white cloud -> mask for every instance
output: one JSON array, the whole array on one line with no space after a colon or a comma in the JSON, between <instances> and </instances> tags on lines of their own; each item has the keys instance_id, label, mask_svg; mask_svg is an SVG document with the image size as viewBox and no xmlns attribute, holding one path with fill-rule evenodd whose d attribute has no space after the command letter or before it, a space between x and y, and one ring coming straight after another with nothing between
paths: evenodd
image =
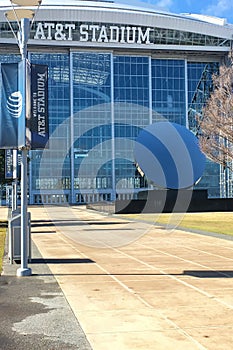
<instances>
[{"instance_id":1,"label":"white cloud","mask_svg":"<svg viewBox=\"0 0 233 350\"><path fill-rule=\"evenodd\" d=\"M134 5L145 5L145 2L150 8L150 6L154 8L154 9L166 11L170 11L174 0L157 0L159 1L151 0L116 0L116 2L121 3L129 4Z\"/></svg>"},{"instance_id":2,"label":"white cloud","mask_svg":"<svg viewBox=\"0 0 233 350\"><path fill-rule=\"evenodd\" d=\"M151 0L147 0L149 1L144 1L150 4L153 4L154 7L158 9L163 10L169 11L171 7L173 4L173 0L161 0L157 1Z\"/></svg>"},{"instance_id":3,"label":"white cloud","mask_svg":"<svg viewBox=\"0 0 233 350\"><path fill-rule=\"evenodd\" d=\"M217 3L209 6L204 10L202 11L204 15L205 14L206 14L219 17L229 16L229 11L232 11L233 9L233 5L232 1L226 0L218 0Z\"/></svg>"},{"instance_id":4,"label":"white cloud","mask_svg":"<svg viewBox=\"0 0 233 350\"><path fill-rule=\"evenodd\" d=\"M161 8L170 8L172 6L173 2L173 0L162 0L158 1L156 4L155 2L155 6L157 6Z\"/></svg>"}]
</instances>

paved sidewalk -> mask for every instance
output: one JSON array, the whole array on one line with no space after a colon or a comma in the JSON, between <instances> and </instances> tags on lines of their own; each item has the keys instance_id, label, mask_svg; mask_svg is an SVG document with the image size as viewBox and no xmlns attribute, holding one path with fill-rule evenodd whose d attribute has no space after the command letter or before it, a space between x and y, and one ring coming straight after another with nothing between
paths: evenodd
<instances>
[{"instance_id":1,"label":"paved sidewalk","mask_svg":"<svg viewBox=\"0 0 233 350\"><path fill-rule=\"evenodd\" d=\"M32 247L32 263L28 265L32 268L32 276L28 277L16 277L16 272L20 265L16 264L9 264L8 255L4 259L4 268L2 276L0 276L0 313L1 317L0 338L0 350L7 350L88 350L92 349L85 335L56 280L33 242ZM0 218L4 220L7 216L7 212L6 208L0 208ZM8 249L6 243L6 250Z\"/></svg>"},{"instance_id":2,"label":"paved sidewalk","mask_svg":"<svg viewBox=\"0 0 233 350\"><path fill-rule=\"evenodd\" d=\"M43 339L43 333L51 345L43 344L38 349L74 349L113 350L168 350L217 349L232 350L233 343L233 241L176 230L166 230L156 226L140 222L130 222L115 216L108 216L87 210L83 207L32 207L32 238L43 259L35 251L31 266L34 275L32 277L14 278L16 284L25 285L25 290L30 290L34 293L26 296L24 306L26 314L11 324L10 319L5 328L12 326L10 334L20 338L19 343L23 339ZM5 292L5 302L9 304L11 285L0 286L1 296ZM48 305L49 300L55 301L60 297L64 306L56 308L53 303ZM29 325L34 316L40 314L32 332ZM60 319L46 317L55 309ZM62 320L69 327L60 336ZM4 275L0 279L8 277L5 264ZM45 325L55 324L53 331ZM33 304L42 309L34 312ZM17 294L12 305L17 303ZM34 333L35 329L39 329L39 334ZM1 302L0 309L5 304ZM46 301L43 305L44 296Z\"/></svg>"}]
</instances>

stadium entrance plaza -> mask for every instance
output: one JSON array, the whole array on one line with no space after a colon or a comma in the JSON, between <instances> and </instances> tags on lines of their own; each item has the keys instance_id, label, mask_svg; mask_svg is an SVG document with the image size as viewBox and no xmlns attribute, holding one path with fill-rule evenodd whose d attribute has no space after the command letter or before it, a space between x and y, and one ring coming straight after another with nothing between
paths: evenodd
<instances>
[{"instance_id":1,"label":"stadium entrance plaza","mask_svg":"<svg viewBox=\"0 0 233 350\"><path fill-rule=\"evenodd\" d=\"M115 215L109 216L94 211L86 210L85 206L69 207L51 207L33 206L29 208L32 215L32 239L50 268L94 350L119 350L196 349L232 349L233 345L233 241L174 229L167 229L138 221L131 221Z\"/></svg>"}]
</instances>

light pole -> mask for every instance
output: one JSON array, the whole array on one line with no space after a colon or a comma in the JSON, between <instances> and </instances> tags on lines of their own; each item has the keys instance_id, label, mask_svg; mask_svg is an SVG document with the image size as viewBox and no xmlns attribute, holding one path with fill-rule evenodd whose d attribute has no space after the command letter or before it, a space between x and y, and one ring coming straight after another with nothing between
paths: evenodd
<instances>
[{"instance_id":1,"label":"light pole","mask_svg":"<svg viewBox=\"0 0 233 350\"><path fill-rule=\"evenodd\" d=\"M34 19L36 12L29 8L37 6L36 7L37 12L42 1L40 0L10 0L12 7L12 9L5 14L6 18L15 37L20 50L23 69L22 67L23 72L22 83L24 95L24 109L25 113L24 117L26 123L27 113L27 95L29 87L28 85L27 52L27 45L29 38L32 20ZM25 123L25 130L21 130L25 135L25 145L21 149L22 153L21 160L21 267L17 271L17 276L30 276L32 272L28 265L28 232L27 225L28 227L27 196L27 160L28 146L26 143L26 125ZM11 20L18 23L18 31L16 35L11 24Z\"/></svg>"}]
</instances>

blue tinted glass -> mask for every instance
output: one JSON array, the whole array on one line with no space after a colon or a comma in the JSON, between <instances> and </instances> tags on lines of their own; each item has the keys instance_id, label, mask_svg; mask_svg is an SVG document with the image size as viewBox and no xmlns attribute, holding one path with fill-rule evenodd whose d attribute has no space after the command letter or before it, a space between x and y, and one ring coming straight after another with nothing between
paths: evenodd
<instances>
[{"instance_id":1,"label":"blue tinted glass","mask_svg":"<svg viewBox=\"0 0 233 350\"><path fill-rule=\"evenodd\" d=\"M136 57L114 56L114 101L118 102L131 103L137 104L142 106L149 107L149 62L148 57Z\"/></svg>"},{"instance_id":2,"label":"blue tinted glass","mask_svg":"<svg viewBox=\"0 0 233 350\"><path fill-rule=\"evenodd\" d=\"M133 149L133 142L141 129L150 123L150 96L152 96L152 108L156 113L152 114L155 121L158 113L168 119L185 125L186 107L186 94L188 98L188 108L198 110L202 109L203 101L197 93L198 89L207 96L212 83L211 77L215 67L215 63L197 62L187 62L187 83L185 79L185 61L173 59L151 59L151 70L152 76L150 82L150 59L146 56L124 56L116 55L112 58L111 54L94 52L74 52L72 56L73 71L70 76L70 63L69 54L37 53L30 54L30 58L33 63L47 64L49 68L49 120L50 134L67 119L68 123L55 139L56 147L49 151L48 163L43 171L44 177L40 179L39 174L41 151L32 151L31 156L31 181L33 192L40 189L47 190L70 190L71 184L71 162L70 153L64 153L71 137L71 126L69 122L71 111L71 102L74 113L73 119L74 147L74 172L75 190L83 189L93 191L114 188L112 170L115 166L116 187L122 190L145 186L145 182L139 177L133 160L129 159ZM208 161L204 176L197 188L208 188L209 195L214 197L219 195L219 166ZM16 62L21 59L21 55L0 55L0 62ZM62 179L57 171L57 165L63 160ZM189 120L190 126L195 125L195 116L190 114ZM117 158L113 166L113 157ZM185 91L186 83L189 91ZM113 71L110 70L113 62ZM113 142L113 132L115 137Z\"/></svg>"},{"instance_id":3,"label":"blue tinted glass","mask_svg":"<svg viewBox=\"0 0 233 350\"><path fill-rule=\"evenodd\" d=\"M46 160L43 170L40 165L41 157L41 151L32 151L32 155L33 161L31 166L32 168L32 187L34 190L39 189L70 189L70 159L66 156L67 150L67 144L70 137L69 119L70 115L70 94L69 55L67 54L35 54L30 55L31 63L44 64L48 66L49 76L48 89L49 122L49 131L53 146L47 151ZM62 123L67 120L67 126L64 128L58 128ZM59 169L62 166L62 179ZM55 136L54 132L55 130L58 130Z\"/></svg>"},{"instance_id":4,"label":"blue tinted glass","mask_svg":"<svg viewBox=\"0 0 233 350\"><path fill-rule=\"evenodd\" d=\"M188 67L188 102L189 104L188 109L189 125L190 129L196 132L197 128L196 114L201 113L203 105L210 94L212 90L212 75L218 72L218 64L215 62L188 62L187 69ZM218 197L220 193L219 190L220 174L220 170L219 165L208 160L206 164L206 169L203 176L201 180L195 188L204 189L208 188L208 197Z\"/></svg>"},{"instance_id":5,"label":"blue tinted glass","mask_svg":"<svg viewBox=\"0 0 233 350\"><path fill-rule=\"evenodd\" d=\"M197 88L198 84L200 81L206 65L205 63L197 63L193 62L195 63L188 63L188 101L190 104Z\"/></svg>"},{"instance_id":6,"label":"blue tinted glass","mask_svg":"<svg viewBox=\"0 0 233 350\"><path fill-rule=\"evenodd\" d=\"M74 121L74 173L75 183L79 184L79 188L92 189L97 189L110 188L112 185L112 166L105 166L105 159L111 159L111 140L112 136L111 119L111 55L99 53L85 53L73 53L73 99Z\"/></svg>"},{"instance_id":7,"label":"blue tinted glass","mask_svg":"<svg viewBox=\"0 0 233 350\"><path fill-rule=\"evenodd\" d=\"M21 59L21 55L8 54L6 55L0 55L0 63L16 63L20 61Z\"/></svg>"},{"instance_id":8,"label":"blue tinted glass","mask_svg":"<svg viewBox=\"0 0 233 350\"><path fill-rule=\"evenodd\" d=\"M152 108L163 117L171 121L181 124L186 125L186 110L185 87L185 62L182 60L160 60L152 59Z\"/></svg>"},{"instance_id":9,"label":"blue tinted glass","mask_svg":"<svg viewBox=\"0 0 233 350\"><path fill-rule=\"evenodd\" d=\"M137 136L141 127L148 125L149 121L149 58L141 56L114 56L114 107L115 113L114 117L115 121L115 153L118 157L115 162L116 184L120 191L127 188L134 188L138 186L137 182L138 176L134 162L128 159L130 154L133 152L133 143L128 142L128 140L134 140ZM120 137L120 141L116 139Z\"/></svg>"}]
</instances>

